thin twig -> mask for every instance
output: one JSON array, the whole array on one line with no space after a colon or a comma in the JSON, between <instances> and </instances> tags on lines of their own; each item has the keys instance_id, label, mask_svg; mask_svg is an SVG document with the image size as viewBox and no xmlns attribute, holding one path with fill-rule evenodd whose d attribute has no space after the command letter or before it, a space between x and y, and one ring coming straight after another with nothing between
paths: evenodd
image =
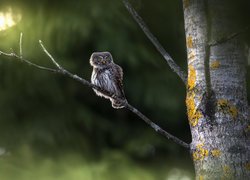
<instances>
[{"instance_id":1,"label":"thin twig","mask_svg":"<svg viewBox=\"0 0 250 180\"><path fill-rule=\"evenodd\" d=\"M21 31L20 36L19 45L20 51L20 55L19 53L21 59L23 57L22 46L22 41L23 33Z\"/></svg>"},{"instance_id":2,"label":"thin twig","mask_svg":"<svg viewBox=\"0 0 250 180\"><path fill-rule=\"evenodd\" d=\"M43 50L52 61L54 65L55 64L58 69L62 69L62 67L55 61L53 57L46 49L43 44L41 40L39 40L39 44L40 44Z\"/></svg>"},{"instance_id":3,"label":"thin twig","mask_svg":"<svg viewBox=\"0 0 250 180\"><path fill-rule=\"evenodd\" d=\"M32 63L28 60L26 60L22 58L14 53L7 53L0 51L0 55L3 55L8 57L12 57L17 59L41 70L49 71L69 77L81 83L82 84L95 89L110 97L115 98L120 101L123 102L125 107L139 117L154 129L154 130L162 135L167 138L184 147L188 149L189 149L189 144L186 143L174 136L164 130L148 118L134 107L127 102L120 99L113 94L91 83L85 79L80 77L77 75L71 73L58 64L57 62L44 46L41 40L39 42L43 50L52 62L56 65L57 69L53 69L45 67Z\"/></svg>"},{"instance_id":4,"label":"thin twig","mask_svg":"<svg viewBox=\"0 0 250 180\"><path fill-rule=\"evenodd\" d=\"M237 32L231 34L218 40L215 40L209 43L209 45L210 47L219 45L220 44L224 43L234 38L235 38L243 33L244 33L249 30L250 26L247 26L247 27Z\"/></svg>"},{"instance_id":5,"label":"thin twig","mask_svg":"<svg viewBox=\"0 0 250 180\"><path fill-rule=\"evenodd\" d=\"M161 54L167 62L170 67L182 80L186 85L187 81L187 74L183 71L181 69L175 62L171 56L170 56L159 42L155 36L153 35L149 29L146 24L140 16L132 6L129 2L128 0L123 0L123 2L125 6L134 19L139 25L143 31L156 48Z\"/></svg>"}]
</instances>

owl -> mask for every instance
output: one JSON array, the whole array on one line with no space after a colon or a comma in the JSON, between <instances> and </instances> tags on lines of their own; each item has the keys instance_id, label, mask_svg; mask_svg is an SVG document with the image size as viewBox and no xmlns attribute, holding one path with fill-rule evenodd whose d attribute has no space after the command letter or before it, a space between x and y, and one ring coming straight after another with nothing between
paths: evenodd
<instances>
[{"instance_id":1,"label":"owl","mask_svg":"<svg viewBox=\"0 0 250 180\"><path fill-rule=\"evenodd\" d=\"M105 90L115 95L118 98L107 96L101 92L97 90L93 89L97 95L105 98L110 99L113 108L123 108L124 106L124 102L126 102L125 94L124 93L122 81L123 79L123 72L121 67L113 62L113 60L112 55L108 52L95 52L91 55L90 59L90 63L92 67L93 65L93 70L91 78L91 83L96 85Z\"/></svg>"}]
</instances>

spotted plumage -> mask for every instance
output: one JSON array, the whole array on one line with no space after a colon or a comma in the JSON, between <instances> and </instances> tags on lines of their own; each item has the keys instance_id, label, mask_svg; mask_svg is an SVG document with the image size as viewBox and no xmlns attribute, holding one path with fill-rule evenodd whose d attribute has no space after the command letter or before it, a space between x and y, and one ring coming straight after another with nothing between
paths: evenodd
<instances>
[{"instance_id":1,"label":"spotted plumage","mask_svg":"<svg viewBox=\"0 0 250 180\"><path fill-rule=\"evenodd\" d=\"M124 106L124 102L126 101L125 94L124 94L122 81L123 79L123 72L121 67L113 62L113 60L112 55L108 52L95 52L91 55L90 59L90 63L92 67L93 65L93 70L91 78L91 82L96 85L109 92L115 95L116 96L111 97L107 96L101 92L94 89L95 93L99 96L109 99L110 99L113 108L123 108Z\"/></svg>"}]
</instances>

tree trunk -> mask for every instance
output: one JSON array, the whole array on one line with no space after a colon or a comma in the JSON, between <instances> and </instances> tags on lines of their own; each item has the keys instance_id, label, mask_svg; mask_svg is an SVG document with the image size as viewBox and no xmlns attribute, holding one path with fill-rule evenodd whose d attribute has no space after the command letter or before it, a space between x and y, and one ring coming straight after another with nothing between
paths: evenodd
<instances>
[{"instance_id":1,"label":"tree trunk","mask_svg":"<svg viewBox=\"0 0 250 180\"><path fill-rule=\"evenodd\" d=\"M188 117L192 135L191 152L195 167L196 179L214 180L217 179L240 179L238 180L250 179L250 131L249 114L247 101L246 82L246 57L244 57L244 47L239 36L231 39L219 41L233 33L242 30L237 24L236 18L234 18L235 12L231 2L227 0L183 0L186 41L188 61L188 80L186 101ZM208 44L213 42L213 46Z\"/></svg>"}]
</instances>

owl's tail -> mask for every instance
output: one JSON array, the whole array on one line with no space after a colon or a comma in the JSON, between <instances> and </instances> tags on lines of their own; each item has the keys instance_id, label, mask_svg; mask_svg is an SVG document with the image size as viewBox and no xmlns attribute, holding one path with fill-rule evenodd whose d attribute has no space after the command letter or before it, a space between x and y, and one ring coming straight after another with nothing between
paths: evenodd
<instances>
[{"instance_id":1,"label":"owl's tail","mask_svg":"<svg viewBox=\"0 0 250 180\"><path fill-rule=\"evenodd\" d=\"M120 109L125 107L125 105L127 102L127 100L125 99L122 101L114 99L111 99L112 107L116 109Z\"/></svg>"}]
</instances>

